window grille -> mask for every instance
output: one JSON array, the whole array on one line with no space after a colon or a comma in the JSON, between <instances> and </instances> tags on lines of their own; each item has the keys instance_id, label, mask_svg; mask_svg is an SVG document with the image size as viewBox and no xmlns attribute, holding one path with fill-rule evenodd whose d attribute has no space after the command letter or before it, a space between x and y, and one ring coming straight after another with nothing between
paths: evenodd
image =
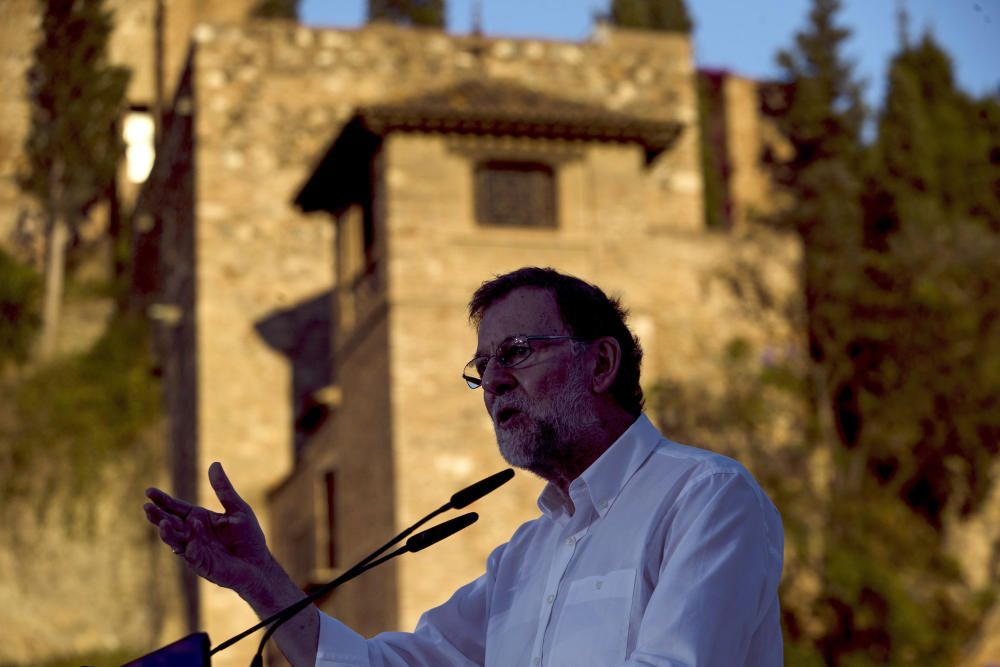
<instances>
[{"instance_id":1,"label":"window grille","mask_svg":"<svg viewBox=\"0 0 1000 667\"><path fill-rule=\"evenodd\" d=\"M489 226L537 227L553 227L557 226L555 173L552 167L542 163L518 161L490 160L477 164L475 175L475 196L476 218L479 224Z\"/></svg>"}]
</instances>

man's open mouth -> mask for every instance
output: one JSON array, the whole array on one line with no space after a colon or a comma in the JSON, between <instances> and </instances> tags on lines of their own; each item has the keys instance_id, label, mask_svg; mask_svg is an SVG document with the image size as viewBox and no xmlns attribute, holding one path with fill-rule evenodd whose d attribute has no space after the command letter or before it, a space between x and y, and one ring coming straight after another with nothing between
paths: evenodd
<instances>
[{"instance_id":1,"label":"man's open mouth","mask_svg":"<svg viewBox=\"0 0 1000 667\"><path fill-rule=\"evenodd\" d=\"M507 422L521 412L514 407L505 407L497 412L496 423L501 426L505 425Z\"/></svg>"}]
</instances>

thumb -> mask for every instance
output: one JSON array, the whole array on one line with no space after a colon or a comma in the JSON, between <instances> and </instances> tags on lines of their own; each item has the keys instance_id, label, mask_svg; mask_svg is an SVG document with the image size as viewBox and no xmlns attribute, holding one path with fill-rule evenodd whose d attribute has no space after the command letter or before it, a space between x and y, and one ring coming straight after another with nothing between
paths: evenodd
<instances>
[{"instance_id":1,"label":"thumb","mask_svg":"<svg viewBox=\"0 0 1000 667\"><path fill-rule=\"evenodd\" d=\"M249 506L239 495L233 487L222 467L221 463L217 462L213 462L210 467L208 473L210 483L217 497L227 514L244 511L249 511Z\"/></svg>"}]
</instances>

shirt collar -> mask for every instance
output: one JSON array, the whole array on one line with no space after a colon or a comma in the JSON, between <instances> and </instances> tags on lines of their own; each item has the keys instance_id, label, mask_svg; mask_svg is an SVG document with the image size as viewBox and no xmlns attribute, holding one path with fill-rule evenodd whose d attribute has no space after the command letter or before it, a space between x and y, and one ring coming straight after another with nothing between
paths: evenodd
<instances>
[{"instance_id":1,"label":"shirt collar","mask_svg":"<svg viewBox=\"0 0 1000 667\"><path fill-rule=\"evenodd\" d=\"M604 516L628 481L652 452L662 436L643 412L633 423L598 459L570 484L569 493L577 512L590 505L598 515ZM547 483L538 499L539 509L547 516L554 519L569 512L567 500L560 489L552 483Z\"/></svg>"}]
</instances>

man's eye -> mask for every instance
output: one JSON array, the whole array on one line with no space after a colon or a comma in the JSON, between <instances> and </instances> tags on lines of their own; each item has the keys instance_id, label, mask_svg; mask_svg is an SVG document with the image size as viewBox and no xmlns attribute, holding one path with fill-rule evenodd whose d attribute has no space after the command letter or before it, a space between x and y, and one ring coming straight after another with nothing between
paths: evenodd
<instances>
[{"instance_id":1,"label":"man's eye","mask_svg":"<svg viewBox=\"0 0 1000 667\"><path fill-rule=\"evenodd\" d=\"M531 353L531 348L525 344L513 344L498 352L498 358L502 365L509 367L515 365L528 357Z\"/></svg>"},{"instance_id":2,"label":"man's eye","mask_svg":"<svg viewBox=\"0 0 1000 667\"><path fill-rule=\"evenodd\" d=\"M473 362L474 367L481 378L481 376L485 371L488 364L489 358L484 356L476 358Z\"/></svg>"}]
</instances>

